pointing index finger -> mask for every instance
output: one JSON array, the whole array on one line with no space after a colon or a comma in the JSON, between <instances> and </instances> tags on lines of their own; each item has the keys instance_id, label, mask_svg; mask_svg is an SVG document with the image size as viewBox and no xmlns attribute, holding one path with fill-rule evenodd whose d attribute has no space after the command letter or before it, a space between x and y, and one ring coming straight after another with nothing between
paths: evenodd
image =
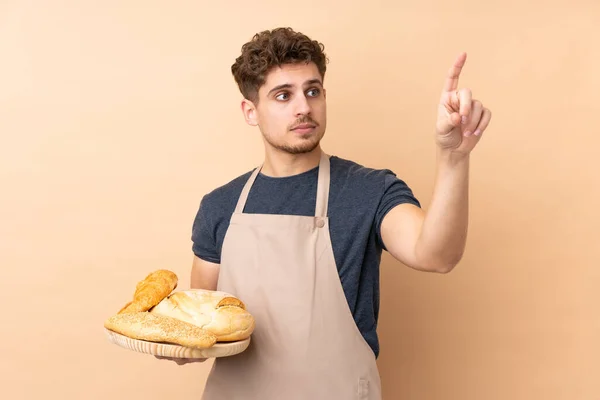
<instances>
[{"instance_id":1,"label":"pointing index finger","mask_svg":"<svg viewBox=\"0 0 600 400\"><path fill-rule=\"evenodd\" d=\"M466 60L467 55L463 51L457 58L453 66L449 69L447 78L444 85L444 91L448 92L456 90L458 86L459 77Z\"/></svg>"}]
</instances>

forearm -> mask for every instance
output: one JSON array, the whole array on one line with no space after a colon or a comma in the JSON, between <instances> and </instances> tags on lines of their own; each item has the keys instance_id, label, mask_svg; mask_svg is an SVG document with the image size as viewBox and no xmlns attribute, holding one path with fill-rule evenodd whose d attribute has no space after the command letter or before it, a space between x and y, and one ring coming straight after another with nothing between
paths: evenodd
<instances>
[{"instance_id":1,"label":"forearm","mask_svg":"<svg viewBox=\"0 0 600 400\"><path fill-rule=\"evenodd\" d=\"M437 157L437 168L432 199L428 210L425 216L421 232L418 239L415 251L420 264L429 266L433 269L442 272L449 272L461 259L465 249L468 226L468 200L469 178L469 155L457 156L439 149Z\"/></svg>"}]
</instances>

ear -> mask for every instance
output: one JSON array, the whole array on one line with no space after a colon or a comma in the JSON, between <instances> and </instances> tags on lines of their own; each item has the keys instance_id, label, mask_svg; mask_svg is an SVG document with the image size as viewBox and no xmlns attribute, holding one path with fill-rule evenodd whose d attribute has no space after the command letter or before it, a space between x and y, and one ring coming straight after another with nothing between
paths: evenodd
<instances>
[{"instance_id":1,"label":"ear","mask_svg":"<svg viewBox=\"0 0 600 400\"><path fill-rule=\"evenodd\" d=\"M244 115L244 117L247 123L252 126L257 126L258 124L258 120L257 115L256 108L253 102L249 101L251 100L244 99L241 104L241 108Z\"/></svg>"}]
</instances>

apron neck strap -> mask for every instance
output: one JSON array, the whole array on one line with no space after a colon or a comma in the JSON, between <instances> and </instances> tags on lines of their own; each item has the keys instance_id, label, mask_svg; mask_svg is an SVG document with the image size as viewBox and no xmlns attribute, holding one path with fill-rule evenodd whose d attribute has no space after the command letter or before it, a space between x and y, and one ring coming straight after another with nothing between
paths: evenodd
<instances>
[{"instance_id":1,"label":"apron neck strap","mask_svg":"<svg viewBox=\"0 0 600 400\"><path fill-rule=\"evenodd\" d=\"M316 198L315 215L317 217L325 218L327 216L328 208L328 203L330 183L330 159L328 155L321 151L321 159L320 159Z\"/></svg>"},{"instance_id":2,"label":"apron neck strap","mask_svg":"<svg viewBox=\"0 0 600 400\"><path fill-rule=\"evenodd\" d=\"M317 193L315 211L315 216L323 218L327 216L330 181L330 160L328 155L321 151L321 156L319 165L319 169L317 187ZM255 169L244 186L237 203L235 213L243 213L244 208L251 188L263 166L263 163Z\"/></svg>"}]
</instances>

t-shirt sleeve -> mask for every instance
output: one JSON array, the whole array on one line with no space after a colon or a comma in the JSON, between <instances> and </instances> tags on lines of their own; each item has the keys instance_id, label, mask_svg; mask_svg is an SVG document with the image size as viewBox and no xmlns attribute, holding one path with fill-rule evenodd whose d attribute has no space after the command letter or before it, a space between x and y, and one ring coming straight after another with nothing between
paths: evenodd
<instances>
[{"instance_id":1,"label":"t-shirt sleeve","mask_svg":"<svg viewBox=\"0 0 600 400\"><path fill-rule=\"evenodd\" d=\"M220 263L220 255L217 247L215 234L216 230L214 225L214 221L210 218L211 215L209 202L205 196L201 202L197 213L193 223L192 232L192 252L199 258L206 261L216 263Z\"/></svg>"},{"instance_id":2,"label":"t-shirt sleeve","mask_svg":"<svg viewBox=\"0 0 600 400\"><path fill-rule=\"evenodd\" d=\"M391 209L398 205L407 203L412 204L420 208L421 204L415 196L409 186L404 181L400 179L392 172L388 171L384 178L384 191L375 216L377 239L382 248L387 251L387 250L381 236L381 225L384 218Z\"/></svg>"}]
</instances>

